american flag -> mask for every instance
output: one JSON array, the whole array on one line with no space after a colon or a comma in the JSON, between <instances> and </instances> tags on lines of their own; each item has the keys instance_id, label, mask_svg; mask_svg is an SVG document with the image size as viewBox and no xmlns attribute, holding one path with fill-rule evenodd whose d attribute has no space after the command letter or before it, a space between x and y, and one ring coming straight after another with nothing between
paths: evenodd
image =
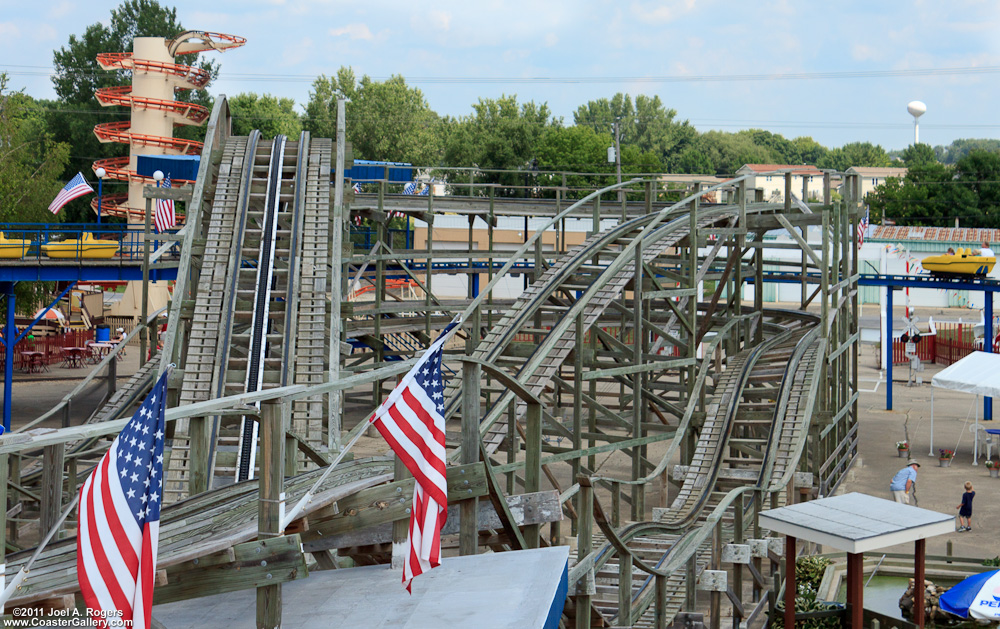
<instances>
[{"instance_id":1,"label":"american flag","mask_svg":"<svg viewBox=\"0 0 1000 629\"><path fill-rule=\"evenodd\" d=\"M161 499L165 421L164 417L168 370L159 380L80 490L79 525L77 544L77 568L79 584L87 607L99 627L102 619L133 621L131 627L150 627L153 587L155 578Z\"/></svg>"},{"instance_id":2,"label":"american flag","mask_svg":"<svg viewBox=\"0 0 1000 629\"><path fill-rule=\"evenodd\" d=\"M356 182L358 183L354 183L353 188L354 193L361 193L362 191L362 187L360 182Z\"/></svg>"},{"instance_id":3,"label":"american flag","mask_svg":"<svg viewBox=\"0 0 1000 629\"><path fill-rule=\"evenodd\" d=\"M860 249L864 241L864 238L868 228L869 224L869 211L866 207L866 213L859 221L857 229L858 233L858 248Z\"/></svg>"},{"instance_id":4,"label":"american flag","mask_svg":"<svg viewBox=\"0 0 1000 629\"><path fill-rule=\"evenodd\" d=\"M417 188L417 181L411 181L404 186L403 190L403 194L411 195L416 194Z\"/></svg>"},{"instance_id":5,"label":"american flag","mask_svg":"<svg viewBox=\"0 0 1000 629\"><path fill-rule=\"evenodd\" d=\"M441 370L442 350L445 343L457 331L460 321L456 319L446 327L413 368L399 383L370 419L415 479L415 483L407 545L409 551L404 563L403 582L409 592L412 579L426 571L440 565L440 531L447 517L447 492L445 462L445 429L443 392L444 388Z\"/></svg>"},{"instance_id":6,"label":"american flag","mask_svg":"<svg viewBox=\"0 0 1000 629\"><path fill-rule=\"evenodd\" d=\"M155 204L154 221L157 232L162 233L168 229L176 226L176 218L174 205L174 201L170 199L156 199ZM166 188L171 188L171 181L168 174L163 180L159 187Z\"/></svg>"},{"instance_id":7,"label":"american flag","mask_svg":"<svg viewBox=\"0 0 1000 629\"><path fill-rule=\"evenodd\" d=\"M79 172L63 187L48 207L49 211L55 214L67 203L72 200L81 196L94 192L93 188L87 183L82 174Z\"/></svg>"}]
</instances>

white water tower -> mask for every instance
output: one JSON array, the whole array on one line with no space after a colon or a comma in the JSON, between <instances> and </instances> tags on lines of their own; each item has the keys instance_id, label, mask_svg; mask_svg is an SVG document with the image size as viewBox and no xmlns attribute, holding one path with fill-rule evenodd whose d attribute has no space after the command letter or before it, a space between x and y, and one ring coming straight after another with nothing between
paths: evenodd
<instances>
[{"instance_id":1,"label":"white water tower","mask_svg":"<svg viewBox=\"0 0 1000 629\"><path fill-rule=\"evenodd\" d=\"M911 101L907 106L907 111L914 119L914 145L919 144L919 117L926 113L926 105L920 101Z\"/></svg>"}]
</instances>

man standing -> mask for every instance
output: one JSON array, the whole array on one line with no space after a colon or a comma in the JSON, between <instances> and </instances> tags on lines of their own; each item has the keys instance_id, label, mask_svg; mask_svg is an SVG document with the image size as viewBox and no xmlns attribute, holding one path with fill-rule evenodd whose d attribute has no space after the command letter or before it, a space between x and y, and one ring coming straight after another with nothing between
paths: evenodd
<instances>
[{"instance_id":1,"label":"man standing","mask_svg":"<svg viewBox=\"0 0 1000 629\"><path fill-rule=\"evenodd\" d=\"M921 466L916 460L911 458L907 461L907 466L898 471L891 480L890 490L896 503L910 504L910 498L913 487L917 477L917 469Z\"/></svg>"}]
</instances>

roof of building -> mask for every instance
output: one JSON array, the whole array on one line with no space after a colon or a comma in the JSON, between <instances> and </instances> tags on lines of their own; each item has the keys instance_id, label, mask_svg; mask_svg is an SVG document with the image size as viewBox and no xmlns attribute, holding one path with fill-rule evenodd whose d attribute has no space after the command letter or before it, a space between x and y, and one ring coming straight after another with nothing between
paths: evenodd
<instances>
[{"instance_id":1,"label":"roof of building","mask_svg":"<svg viewBox=\"0 0 1000 629\"><path fill-rule=\"evenodd\" d=\"M978 246L984 242L995 243L1000 243L1000 229L974 228L954 228L907 226L888 226L880 225L875 227L871 235L872 239L896 241L930 241L954 243L969 243Z\"/></svg>"},{"instance_id":2,"label":"roof of building","mask_svg":"<svg viewBox=\"0 0 1000 629\"><path fill-rule=\"evenodd\" d=\"M747 169L757 173L763 173L775 171L793 169L793 174L803 174L818 175L823 173L816 166L810 165L766 164L744 164L737 172Z\"/></svg>"},{"instance_id":3,"label":"roof of building","mask_svg":"<svg viewBox=\"0 0 1000 629\"><path fill-rule=\"evenodd\" d=\"M762 527L781 534L790 535L802 540L826 545L850 553L858 553L953 532L954 528L954 516L855 492L796 504L760 512L759 520Z\"/></svg>"},{"instance_id":4,"label":"roof of building","mask_svg":"<svg viewBox=\"0 0 1000 629\"><path fill-rule=\"evenodd\" d=\"M847 169L847 172L858 174L868 177L902 177L907 174L908 169L904 167L867 167L853 166Z\"/></svg>"}]
</instances>

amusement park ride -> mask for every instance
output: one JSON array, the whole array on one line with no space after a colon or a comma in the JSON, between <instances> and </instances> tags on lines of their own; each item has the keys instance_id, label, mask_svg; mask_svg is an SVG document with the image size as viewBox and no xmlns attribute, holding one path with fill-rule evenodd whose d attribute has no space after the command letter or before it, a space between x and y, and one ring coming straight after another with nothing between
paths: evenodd
<instances>
[{"instance_id":1,"label":"amusement park ride","mask_svg":"<svg viewBox=\"0 0 1000 629\"><path fill-rule=\"evenodd\" d=\"M640 178L568 198L568 187L539 188L539 199L497 198L493 186L451 183L448 196L393 194L384 181L376 194L351 194L332 172L349 165L341 117L339 139L232 136L228 103L220 96L211 113L173 98L173 90L205 85L199 71L173 63L174 55L243 45L242 38L190 31L172 40L137 39L134 54L101 54L102 67L132 70L134 87L102 90L100 102L133 107L133 121L95 128L101 139L180 154L202 152L198 175L179 190L158 190L136 171L135 157L94 163L130 186L130 197L101 200L111 214L146 220L153 197L187 199L186 224L175 234L134 233L147 253L153 237L165 243L134 268L119 256L103 261L12 260L0 266L0 280L8 284L58 270L73 278L131 273L176 278L162 353L155 351L121 387L113 379L114 352L56 408L0 438L0 502L7 507L7 526L0 526L0 559L11 587L6 609L78 605L73 520L60 519L76 490L154 382L170 365L162 520L154 604L257 588L257 626L280 626L282 584L344 578L369 573L329 569L392 563L405 543L412 482L398 460L349 456L327 475L328 466L366 423L387 389L446 324L461 314L460 339L446 346L447 484L452 516L441 548L471 562L484 551L531 550L577 541L547 603L571 626L666 626L682 613L704 613L707 625L719 627L725 617L758 627L774 600L779 546L758 524L760 510L834 493L858 454L858 288L857 223L861 201L859 177L845 173L843 201L834 202L829 172L819 202L793 203L792 170L771 173L786 183L780 203L755 202L744 176L705 189L697 183L681 201L665 201L657 180ZM105 403L83 424L38 429L45 419L64 416L95 377L106 377L111 387ZM392 212L426 225L425 243L394 249L386 236ZM541 226L513 251L493 243L499 221L531 217ZM764 281L794 282L802 286L797 309L765 308ZM797 261L766 260L765 232L787 232ZM379 243L368 252L350 247L349 230L355 216L374 226ZM447 214L468 220L468 244L446 240L434 220ZM172 126L208 120L205 145L172 139ZM434 288L448 276L468 278L465 299L443 299ZM514 276L527 277L529 286L515 298L500 298L495 287ZM324 589L360 610L371 588ZM588 234L579 245L568 245L566 221L587 222ZM510 612L509 601L486 599L482 606L496 618ZM346 299L358 281L373 286L369 301ZM396 279L418 287L410 296L386 292ZM33 546L48 533L55 539L33 559ZM474 246L473 231L487 232L489 248ZM724 191L727 203L703 203L706 194ZM808 242L809 228L820 232L820 242Z\"/></svg>"}]
</instances>

